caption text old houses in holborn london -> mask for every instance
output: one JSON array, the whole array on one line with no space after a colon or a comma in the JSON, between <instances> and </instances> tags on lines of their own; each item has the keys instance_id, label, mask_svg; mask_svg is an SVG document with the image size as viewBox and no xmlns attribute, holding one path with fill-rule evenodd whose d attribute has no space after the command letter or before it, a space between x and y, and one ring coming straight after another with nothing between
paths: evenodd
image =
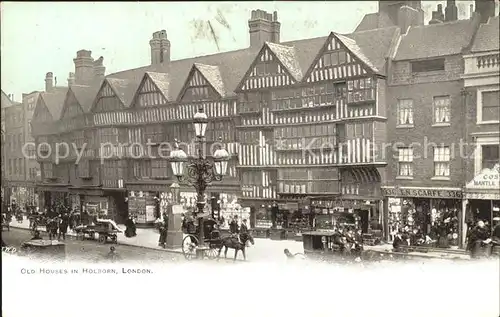
<instances>
[{"instance_id":1,"label":"caption text old houses in holborn london","mask_svg":"<svg viewBox=\"0 0 500 317\"><path fill-rule=\"evenodd\" d=\"M365 229L372 218L384 224L388 236L394 221L391 209L409 201L418 208L456 208L463 219L463 188L470 177L463 159L451 155L451 144L459 142L466 120L464 113L464 58L476 58L474 44L482 39L476 35L488 22L495 27L494 7L477 6L476 13L466 20L458 20L453 0L446 9L446 17L437 10L430 25L425 25L420 1L380 1L379 12L366 15L352 34L331 33L319 38L281 42L279 16L258 10L252 12L249 22L250 48L181 60L170 60L170 51L177 48L169 42L166 31L155 32L151 41L151 65L104 76L103 59L94 60L89 51L79 51L75 60L75 71L64 88L53 87L48 76L46 90L39 97L32 126L37 143L63 141L73 144L84 154L77 165L75 151L55 165L53 152L40 159L43 181L38 188L43 206L62 198L77 208L84 206L89 211L103 210L120 221L129 213L138 215L138 222L153 223L173 181L167 159L158 158L159 142L172 142L176 138L188 143L194 138L191 120L198 107L202 105L210 120L207 135L209 145L221 137L232 157L228 177L221 183L210 187L208 197L225 205L236 199L242 207L249 207L255 213L265 212L276 201L281 211L317 214L316 223L324 222L335 208L358 210ZM411 147L412 142L422 142L425 136L438 145L417 156L418 149ZM153 143L151 156L145 157L133 143L146 144L149 139ZM487 65L498 74L498 47L487 54L496 57ZM397 142L408 145L384 151L380 145ZM191 196L188 188L180 188L187 203ZM461 37L449 42L458 32ZM190 145L186 149L192 153L194 146ZM490 126L498 129L498 121ZM498 162L498 133L496 142Z\"/></svg>"}]
</instances>

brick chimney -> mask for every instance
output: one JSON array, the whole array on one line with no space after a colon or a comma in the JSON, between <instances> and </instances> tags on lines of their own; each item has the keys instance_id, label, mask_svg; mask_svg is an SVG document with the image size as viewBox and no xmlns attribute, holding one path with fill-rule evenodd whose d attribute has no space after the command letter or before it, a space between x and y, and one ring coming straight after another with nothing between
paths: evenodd
<instances>
[{"instance_id":1,"label":"brick chimney","mask_svg":"<svg viewBox=\"0 0 500 317\"><path fill-rule=\"evenodd\" d=\"M72 72L70 72L67 80L68 82L68 87L73 86L75 83L75 74Z\"/></svg>"},{"instance_id":2,"label":"brick chimney","mask_svg":"<svg viewBox=\"0 0 500 317\"><path fill-rule=\"evenodd\" d=\"M250 47L258 49L261 48L264 42L280 43L280 24L278 20L278 16L276 11L272 14L266 12L262 10L252 10L250 20L248 21L250 37Z\"/></svg>"},{"instance_id":3,"label":"brick chimney","mask_svg":"<svg viewBox=\"0 0 500 317\"><path fill-rule=\"evenodd\" d=\"M432 12L432 18L429 22L430 25L435 24L443 23L444 19L444 15L442 9L442 5L440 4L437 5L437 10Z\"/></svg>"},{"instance_id":4,"label":"brick chimney","mask_svg":"<svg viewBox=\"0 0 500 317\"><path fill-rule=\"evenodd\" d=\"M45 83L45 92L52 92L54 87L54 79L53 74L52 72L48 72L47 74L46 72Z\"/></svg>"},{"instance_id":5,"label":"brick chimney","mask_svg":"<svg viewBox=\"0 0 500 317\"><path fill-rule=\"evenodd\" d=\"M445 20L446 22L455 21L458 19L458 9L456 5L455 0L448 0L447 3L447 5L445 9Z\"/></svg>"},{"instance_id":6,"label":"brick chimney","mask_svg":"<svg viewBox=\"0 0 500 317\"><path fill-rule=\"evenodd\" d=\"M494 17L495 15L495 0L476 0L475 3L475 12L479 13L481 16L481 23L486 23L490 17Z\"/></svg>"},{"instance_id":7,"label":"brick chimney","mask_svg":"<svg viewBox=\"0 0 500 317\"><path fill-rule=\"evenodd\" d=\"M92 52L88 50L79 50L77 53L77 57L73 59L75 66L75 84L88 84L93 81L94 75L94 69L93 67L94 61L91 55Z\"/></svg>"},{"instance_id":8,"label":"brick chimney","mask_svg":"<svg viewBox=\"0 0 500 317\"><path fill-rule=\"evenodd\" d=\"M159 65L171 62L170 61L170 42L167 36L166 30L163 30L153 33L152 39L149 41L151 49L151 65Z\"/></svg>"},{"instance_id":9,"label":"brick chimney","mask_svg":"<svg viewBox=\"0 0 500 317\"><path fill-rule=\"evenodd\" d=\"M105 76L105 71L106 69L104 65L103 64L103 58L101 55L101 57L93 62L93 65L94 79L99 80L103 79Z\"/></svg>"}]
</instances>

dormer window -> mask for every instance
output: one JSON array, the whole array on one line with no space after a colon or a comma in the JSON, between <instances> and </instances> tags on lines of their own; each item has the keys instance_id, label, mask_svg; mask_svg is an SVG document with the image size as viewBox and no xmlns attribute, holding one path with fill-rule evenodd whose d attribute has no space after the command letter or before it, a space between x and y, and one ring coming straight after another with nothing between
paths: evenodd
<instances>
[{"instance_id":1,"label":"dormer window","mask_svg":"<svg viewBox=\"0 0 500 317\"><path fill-rule=\"evenodd\" d=\"M445 70L445 61L444 57L439 59L425 60L411 62L411 69L412 73L422 73L426 72L443 71Z\"/></svg>"}]
</instances>

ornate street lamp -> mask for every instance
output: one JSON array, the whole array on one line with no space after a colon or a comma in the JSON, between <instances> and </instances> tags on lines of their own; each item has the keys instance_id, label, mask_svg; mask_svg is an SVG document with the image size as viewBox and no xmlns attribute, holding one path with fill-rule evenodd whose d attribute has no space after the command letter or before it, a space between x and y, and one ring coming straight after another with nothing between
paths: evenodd
<instances>
[{"instance_id":1,"label":"ornate street lamp","mask_svg":"<svg viewBox=\"0 0 500 317\"><path fill-rule=\"evenodd\" d=\"M196 214L198 218L199 229L199 244L197 250L197 256L201 258L206 248L204 244L204 225L203 213L205 205L205 189L214 181L221 181L226 174L229 157L229 153L220 146L213 155L213 163L208 160L203 154L203 146L205 143L205 134L208 123L207 115L203 112L203 108L201 105L198 111L193 118L196 137L199 144L198 155L188 160L187 154L183 150L179 148L179 142L175 139L175 148L171 153L170 160L173 173L181 183L186 183L192 185L195 189L197 193L197 210ZM223 141L220 137L218 141Z\"/></svg>"}]
</instances>

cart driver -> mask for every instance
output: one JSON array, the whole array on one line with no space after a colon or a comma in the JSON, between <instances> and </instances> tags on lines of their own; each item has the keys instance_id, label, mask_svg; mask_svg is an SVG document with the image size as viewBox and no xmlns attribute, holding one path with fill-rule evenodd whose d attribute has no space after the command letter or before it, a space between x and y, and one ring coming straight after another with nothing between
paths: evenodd
<instances>
[{"instance_id":1,"label":"cart driver","mask_svg":"<svg viewBox=\"0 0 500 317\"><path fill-rule=\"evenodd\" d=\"M332 238L334 246L335 245L339 246L341 251L344 252L345 248L345 242L344 231L342 227L339 227L333 235Z\"/></svg>"},{"instance_id":2,"label":"cart driver","mask_svg":"<svg viewBox=\"0 0 500 317\"><path fill-rule=\"evenodd\" d=\"M238 216L236 215L234 215L233 219L230 224L230 232L232 237L236 237L237 238L239 243L241 243L239 232L240 232L238 222Z\"/></svg>"}]
</instances>

